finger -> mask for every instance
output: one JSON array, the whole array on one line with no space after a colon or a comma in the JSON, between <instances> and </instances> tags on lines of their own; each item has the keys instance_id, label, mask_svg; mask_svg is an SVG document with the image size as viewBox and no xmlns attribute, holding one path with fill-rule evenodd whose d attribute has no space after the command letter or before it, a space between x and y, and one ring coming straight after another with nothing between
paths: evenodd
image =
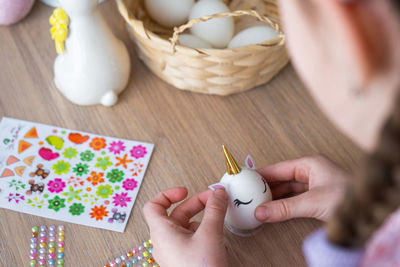
<instances>
[{"instance_id":1,"label":"finger","mask_svg":"<svg viewBox=\"0 0 400 267\"><path fill-rule=\"evenodd\" d=\"M279 185L270 188L273 196L273 199L282 198L280 197L286 196L293 193L297 194L299 193L303 193L308 190L308 184L301 183L295 182L286 182L288 183L283 183Z\"/></svg>"},{"instance_id":2,"label":"finger","mask_svg":"<svg viewBox=\"0 0 400 267\"><path fill-rule=\"evenodd\" d=\"M223 235L223 225L228 203L228 195L224 189L217 189L210 195L207 201L203 218L196 234L206 236L218 237Z\"/></svg>"},{"instance_id":3,"label":"finger","mask_svg":"<svg viewBox=\"0 0 400 267\"><path fill-rule=\"evenodd\" d=\"M294 218L307 217L313 217L313 216L318 208L318 203L317 203L311 199L310 192L306 192L306 193L296 196L288 198L277 200L272 201L264 203L257 207L255 211L255 216L259 221L266 222L279 222Z\"/></svg>"},{"instance_id":4,"label":"finger","mask_svg":"<svg viewBox=\"0 0 400 267\"><path fill-rule=\"evenodd\" d=\"M158 218L163 217L167 217L167 210L171 205L180 201L184 199L187 195L187 189L183 187L179 187L175 188L172 188L160 193L155 197L146 203L143 208L143 212L146 220L151 229L154 221L155 222Z\"/></svg>"},{"instance_id":5,"label":"finger","mask_svg":"<svg viewBox=\"0 0 400 267\"><path fill-rule=\"evenodd\" d=\"M206 203L209 196L212 192L211 190L207 190L197 194L184 201L184 202L180 204L174 209L170 215L173 219L179 223L185 228L189 227L189 223L190 219L205 208Z\"/></svg>"},{"instance_id":6,"label":"finger","mask_svg":"<svg viewBox=\"0 0 400 267\"><path fill-rule=\"evenodd\" d=\"M196 221L194 221L190 223L188 229L194 232L196 232L200 225L200 223Z\"/></svg>"},{"instance_id":7,"label":"finger","mask_svg":"<svg viewBox=\"0 0 400 267\"><path fill-rule=\"evenodd\" d=\"M298 159L285 161L272 165L263 168L257 169L260 175L264 177L268 182L285 181L290 181L294 180L299 182L308 183L308 181L310 170L310 164L313 160L312 156Z\"/></svg>"}]
</instances>

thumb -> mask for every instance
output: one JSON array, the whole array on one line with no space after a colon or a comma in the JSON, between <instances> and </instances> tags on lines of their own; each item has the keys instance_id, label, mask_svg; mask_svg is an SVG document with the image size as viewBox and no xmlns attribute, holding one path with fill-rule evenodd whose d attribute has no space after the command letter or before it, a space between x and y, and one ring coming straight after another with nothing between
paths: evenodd
<instances>
[{"instance_id":1,"label":"thumb","mask_svg":"<svg viewBox=\"0 0 400 267\"><path fill-rule=\"evenodd\" d=\"M228 196L225 189L216 189L209 197L206 204L203 218L198 229L198 234L204 233L208 236L223 236L223 228L224 220L228 204Z\"/></svg>"},{"instance_id":2,"label":"thumb","mask_svg":"<svg viewBox=\"0 0 400 267\"><path fill-rule=\"evenodd\" d=\"M255 215L256 219L262 222L278 222L288 220L293 218L306 217L313 217L317 203L310 202L306 193L293 197L268 202L264 203L257 207L255 211Z\"/></svg>"}]
</instances>

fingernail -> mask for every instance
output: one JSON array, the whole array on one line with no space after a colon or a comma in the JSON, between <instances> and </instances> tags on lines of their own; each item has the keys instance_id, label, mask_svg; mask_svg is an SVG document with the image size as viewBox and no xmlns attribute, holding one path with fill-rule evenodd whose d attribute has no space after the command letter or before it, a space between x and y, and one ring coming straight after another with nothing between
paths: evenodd
<instances>
[{"instance_id":1,"label":"fingernail","mask_svg":"<svg viewBox=\"0 0 400 267\"><path fill-rule=\"evenodd\" d=\"M214 185L210 185L209 188L210 189L214 191L217 189L225 189L225 187L223 185L219 184L212 184Z\"/></svg>"},{"instance_id":2,"label":"fingernail","mask_svg":"<svg viewBox=\"0 0 400 267\"><path fill-rule=\"evenodd\" d=\"M218 188L214 191L214 195L218 198L227 199L228 197L226 192L224 188L222 187L223 188Z\"/></svg>"},{"instance_id":3,"label":"fingernail","mask_svg":"<svg viewBox=\"0 0 400 267\"><path fill-rule=\"evenodd\" d=\"M258 207L256 210L255 215L256 219L260 221L266 221L268 218L268 212L267 208L263 207Z\"/></svg>"}]
</instances>

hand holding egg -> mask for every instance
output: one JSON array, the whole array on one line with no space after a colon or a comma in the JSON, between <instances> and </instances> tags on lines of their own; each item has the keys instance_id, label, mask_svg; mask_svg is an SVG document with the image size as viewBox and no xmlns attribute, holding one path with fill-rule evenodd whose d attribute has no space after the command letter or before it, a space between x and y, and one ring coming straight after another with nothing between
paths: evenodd
<instances>
[{"instance_id":1,"label":"hand holding egg","mask_svg":"<svg viewBox=\"0 0 400 267\"><path fill-rule=\"evenodd\" d=\"M233 233L242 236L247 236L252 234L263 224L256 219L254 214L257 206L265 202L272 200L272 195L268 185L261 175L256 172L254 163L251 157L247 156L245 163L245 167L239 167L235 160L229 151L223 146L225 156L227 172L224 174L219 183L214 184L209 187L213 190L220 187L224 187L229 197L229 202L227 212L225 218L225 226Z\"/></svg>"}]
</instances>

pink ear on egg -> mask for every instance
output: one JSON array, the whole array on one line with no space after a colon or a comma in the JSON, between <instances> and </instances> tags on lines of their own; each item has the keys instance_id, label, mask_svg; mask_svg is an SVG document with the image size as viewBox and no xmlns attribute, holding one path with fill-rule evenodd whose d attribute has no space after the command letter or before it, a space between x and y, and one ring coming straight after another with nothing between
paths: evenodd
<instances>
[{"instance_id":1,"label":"pink ear on egg","mask_svg":"<svg viewBox=\"0 0 400 267\"><path fill-rule=\"evenodd\" d=\"M245 160L245 163L246 167L251 169L255 169L255 166L253 158L249 155L248 154Z\"/></svg>"}]
</instances>

